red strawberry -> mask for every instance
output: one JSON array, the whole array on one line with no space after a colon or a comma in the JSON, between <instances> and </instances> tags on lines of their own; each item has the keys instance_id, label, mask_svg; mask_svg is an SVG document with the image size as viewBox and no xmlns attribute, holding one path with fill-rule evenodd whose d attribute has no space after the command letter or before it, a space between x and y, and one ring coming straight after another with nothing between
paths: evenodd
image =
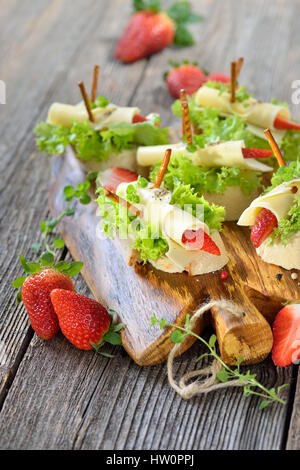
<instances>
[{"instance_id":1,"label":"red strawberry","mask_svg":"<svg viewBox=\"0 0 300 470\"><path fill-rule=\"evenodd\" d=\"M105 189L107 189L115 193L119 184L124 183L122 182L128 183L136 181L138 178L137 174L129 170L118 167L105 170L101 175L100 180L101 186Z\"/></svg>"},{"instance_id":2,"label":"red strawberry","mask_svg":"<svg viewBox=\"0 0 300 470\"><path fill-rule=\"evenodd\" d=\"M38 273L30 276L24 281L22 288L22 299L28 314L31 325L35 332L44 340L49 340L55 336L59 329L58 320L51 302L50 294L53 289L62 289L70 291L74 290L73 282L67 275L53 269L45 269Z\"/></svg>"},{"instance_id":3,"label":"red strawberry","mask_svg":"<svg viewBox=\"0 0 300 470\"><path fill-rule=\"evenodd\" d=\"M187 94L191 95L198 90L207 79L205 74L198 66L191 64L184 64L180 66L174 68L167 74L166 81L169 93L175 98L179 98L181 89L185 89Z\"/></svg>"},{"instance_id":4,"label":"red strawberry","mask_svg":"<svg viewBox=\"0 0 300 470\"><path fill-rule=\"evenodd\" d=\"M94 348L91 343L98 344L108 330L110 325L110 317L106 309L98 302L88 297L74 292L66 291L62 289L56 289L51 292L51 300L55 311L58 317L61 330L65 337L74 345L79 349L88 350Z\"/></svg>"},{"instance_id":5,"label":"red strawberry","mask_svg":"<svg viewBox=\"0 0 300 470\"><path fill-rule=\"evenodd\" d=\"M281 309L277 315L273 324L273 334L274 340L272 352L272 357L275 364L280 367L288 366L300 360L300 303L296 304L290 304Z\"/></svg>"},{"instance_id":6,"label":"red strawberry","mask_svg":"<svg viewBox=\"0 0 300 470\"><path fill-rule=\"evenodd\" d=\"M201 229L196 230L187 230L183 233L182 238L182 243L187 245L190 248L194 250L199 250L204 251L217 256L220 256L220 251L218 247L209 235Z\"/></svg>"},{"instance_id":7,"label":"red strawberry","mask_svg":"<svg viewBox=\"0 0 300 470\"><path fill-rule=\"evenodd\" d=\"M159 51L167 47L173 42L175 35L175 24L165 13L155 13L149 10L144 10L133 15L123 35L117 45L114 54L116 58L125 63L130 63L146 57Z\"/></svg>"},{"instance_id":8,"label":"red strawberry","mask_svg":"<svg viewBox=\"0 0 300 470\"><path fill-rule=\"evenodd\" d=\"M206 77L207 81L212 81L226 83L230 82L230 78L227 74L219 73L214 73L210 74Z\"/></svg>"},{"instance_id":9,"label":"red strawberry","mask_svg":"<svg viewBox=\"0 0 300 470\"><path fill-rule=\"evenodd\" d=\"M137 114L134 115L132 119L132 123L134 124L135 123L139 123L148 121L148 119L144 116L141 115L137 113Z\"/></svg>"},{"instance_id":10,"label":"red strawberry","mask_svg":"<svg viewBox=\"0 0 300 470\"><path fill-rule=\"evenodd\" d=\"M269 158L274 153L270 150L265 149L247 148L242 148L243 157L246 158Z\"/></svg>"},{"instance_id":11,"label":"red strawberry","mask_svg":"<svg viewBox=\"0 0 300 470\"><path fill-rule=\"evenodd\" d=\"M286 119L279 115L277 115L276 120L275 118L274 125L275 129L279 129L286 130L290 129L293 130L300 130L300 124Z\"/></svg>"},{"instance_id":12,"label":"red strawberry","mask_svg":"<svg viewBox=\"0 0 300 470\"><path fill-rule=\"evenodd\" d=\"M270 210L263 208L259 213L252 228L251 233L251 240L255 248L258 248L262 243L265 240L270 236L273 231L275 227L278 227L278 222L276 217Z\"/></svg>"}]
</instances>

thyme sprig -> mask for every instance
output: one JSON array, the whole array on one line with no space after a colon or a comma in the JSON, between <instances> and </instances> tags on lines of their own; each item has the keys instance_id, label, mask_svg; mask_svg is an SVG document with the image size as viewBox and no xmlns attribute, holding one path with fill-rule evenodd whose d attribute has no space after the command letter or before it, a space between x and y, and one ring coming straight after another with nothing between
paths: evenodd
<instances>
[{"instance_id":1,"label":"thyme sprig","mask_svg":"<svg viewBox=\"0 0 300 470\"><path fill-rule=\"evenodd\" d=\"M237 380L244 384L243 391L245 396L249 396L254 395L262 398L259 407L260 410L264 409L273 402L278 402L284 405L287 403L279 396L279 392L284 388L288 386L288 383L275 388L268 389L259 382L256 378L256 374L248 370L244 373L242 372L240 367L243 360L242 357L237 360L235 368L232 368L225 363L219 355L217 351L217 338L215 334L211 335L208 341L201 337L191 330L190 325L190 315L187 315L184 327L168 322L163 318L159 320L154 314L151 320L151 326L159 325L161 329L168 327L176 328L171 335L172 342L177 343L183 343L188 335L193 336L206 346L209 352L206 352L196 359L196 363L205 357L211 357L215 359L221 364L222 368L217 374L218 381L225 383L233 380Z\"/></svg>"}]
</instances>

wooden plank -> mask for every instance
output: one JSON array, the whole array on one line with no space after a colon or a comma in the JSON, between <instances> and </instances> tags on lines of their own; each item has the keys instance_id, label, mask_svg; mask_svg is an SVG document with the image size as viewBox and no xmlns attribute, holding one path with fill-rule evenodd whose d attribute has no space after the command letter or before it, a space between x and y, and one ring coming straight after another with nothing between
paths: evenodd
<instances>
[{"instance_id":1,"label":"wooden plank","mask_svg":"<svg viewBox=\"0 0 300 470\"><path fill-rule=\"evenodd\" d=\"M220 279L220 271L199 276L189 276L185 273L181 274L168 274L153 268L152 264L128 266L126 257L119 239L112 240L106 239L101 232L100 220L97 215L98 207L94 202L88 207L78 204L75 217L61 222L59 229L73 258L84 263L83 275L95 298L104 301L116 310L121 309L120 316L126 327L122 333L123 345L131 357L140 365L151 365L165 361L172 345L170 338L173 329L162 332L158 326L151 328L150 323L154 311L158 317L167 317L169 322L183 325L187 312L191 315L202 302L207 299L216 300L223 298L230 300L237 306L243 305L243 318L237 319L218 309L212 309L212 314L222 358L227 364L234 365L240 357L244 357L244 363L259 363L271 352L273 340L271 329L263 315L266 311L271 322L283 302L298 300L300 293L297 281L292 280L289 272L282 268L265 263L258 257L250 240L249 229L237 227L235 223L224 224L222 236L229 258L226 268L230 278L225 282ZM57 218L64 210L66 205L63 195L63 188L71 184L76 185L83 182L85 178L85 171L70 147L66 154L55 161L49 197L52 216ZM197 324L197 333L201 332L206 323L205 318ZM193 343L191 339L182 346L184 350ZM261 300L258 311L256 299L260 294ZM283 275L280 281L275 280L278 274ZM271 301L273 312L267 309Z\"/></svg>"},{"instance_id":2,"label":"wooden plank","mask_svg":"<svg viewBox=\"0 0 300 470\"><path fill-rule=\"evenodd\" d=\"M158 70L164 70L168 57L197 57L207 69L225 71L231 58L243 54L247 60L241 79L251 84L261 98L277 97L285 100L290 97L290 83L297 75L299 32L295 19L297 12L297 1L289 1L289 9L281 2L259 1L193 2L197 10L207 16L204 24L195 26L198 42L194 48L180 51L170 49L152 58L146 71L146 80L140 80L146 65L144 61L129 67L118 66L110 59L114 43L130 9L129 2L111 1L105 13L106 23L113 12L115 19L113 33L104 31L99 27L102 14L99 10L99 2L93 0L84 3L95 7L91 14L81 10L79 1L63 2L68 22L68 36L65 22L51 19L52 30L43 35L38 49L36 45L42 28L34 32L23 57L13 64L13 55L7 57L10 102L14 101L10 108L0 108L0 124L5 131L6 139L1 144L1 164L5 180L1 189L1 223L6 219L6 250L1 250L1 264L5 281L20 274L20 270L15 261L15 253L20 249L22 237L26 248L36 239L38 222L44 215L48 173L46 160L27 159L34 153L31 130L35 122L45 115L49 103L58 97L69 102L77 97L72 90L77 73L98 61L98 53L105 62L103 90L109 90L114 99L126 92L123 103L129 98L148 111L161 110L166 123L174 121L167 110L171 100L167 96ZM256 410L257 400L243 398L240 391L230 390L186 401L181 400L168 386L164 366L140 369L119 348L113 361L76 350L60 336L46 344L35 337L22 361L4 404L0 419L1 433L0 448L91 448L129 449L150 448L195 448L226 449L235 448L278 449L284 445L284 423L287 417L287 408L277 405L262 413ZM254 368L267 386L279 385L291 380L291 369L275 369L269 360L263 366ZM178 361L178 374L194 366L193 360L200 352L200 347L196 345ZM27 232L20 232L16 241L11 226L17 226L22 213ZM5 314L21 318L12 298L5 306ZM1 283L3 303L8 291ZM15 326L10 332L12 343L16 336ZM76 285L80 292L85 293L84 283ZM18 329L24 338L23 325L19 324ZM136 96L132 82L139 85ZM89 29L81 36L85 23ZM7 364L14 364L14 359L10 356ZM17 118L13 122L7 118L13 115ZM117 10L122 3L122 16ZM64 70L72 64L72 72ZM103 48L101 42L105 35L105 42ZM60 43L58 38L68 38ZM32 219L28 207L32 208Z\"/></svg>"},{"instance_id":3,"label":"wooden plank","mask_svg":"<svg viewBox=\"0 0 300 470\"><path fill-rule=\"evenodd\" d=\"M14 55L22 46L21 36L15 45L5 56L5 68L3 77L7 82L7 104L0 108L0 123L5 138L1 140L0 151L0 168L2 176L0 183L1 204L0 209L1 230L0 235L1 248L0 259L4 281L0 285L1 307L0 321L2 326L0 334L1 348L5 361L1 362L0 383L0 397L5 396L6 388L20 352L27 343L28 333L28 322L26 312L22 306L16 308L14 288L7 289L7 284L23 273L17 257L18 253L30 257L30 246L40 236L39 225L48 212L47 204L49 158L38 156L33 139L32 130L36 123L45 118L49 104L55 99L69 99L75 103L78 99L77 80L83 77L83 72L91 81L92 67L97 60L106 65L107 43L98 38L102 20L111 24L111 34L117 35L119 22L116 15L116 9L120 7L120 2L102 2L102 8L93 0L86 1L84 10L80 1L51 2L51 10L47 17L47 8L35 22L35 27L25 42L20 60L14 61ZM116 63L101 68L101 82L102 92L110 95L111 99L118 101L120 94L120 89L111 78L111 72L117 76L121 65ZM124 101L128 101L144 70L143 62L135 65L125 80ZM32 19L38 10L31 1L32 8L24 19L23 32L31 28ZM18 16L11 18L12 25L16 20L16 29L22 19ZM66 24L59 19L64 18L68 25L68 36L65 35ZM80 30L84 30L83 35L77 35ZM124 11L129 12L129 4ZM91 38L85 42L86 35ZM9 35L5 41L10 42Z\"/></svg>"},{"instance_id":4,"label":"wooden plank","mask_svg":"<svg viewBox=\"0 0 300 470\"><path fill-rule=\"evenodd\" d=\"M293 382L293 388L294 388L293 392L295 393L294 398L291 416L290 426L289 428L286 448L289 450L300 450L300 369L298 366L294 373ZM296 373L298 369L298 374Z\"/></svg>"}]
</instances>

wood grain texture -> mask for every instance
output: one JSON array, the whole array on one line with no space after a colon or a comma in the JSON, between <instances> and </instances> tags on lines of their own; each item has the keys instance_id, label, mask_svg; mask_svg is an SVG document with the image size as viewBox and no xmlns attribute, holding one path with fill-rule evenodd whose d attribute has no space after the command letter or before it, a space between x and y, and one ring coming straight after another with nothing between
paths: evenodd
<instances>
[{"instance_id":1,"label":"wood grain texture","mask_svg":"<svg viewBox=\"0 0 300 470\"><path fill-rule=\"evenodd\" d=\"M240 357L244 357L244 363L258 363L265 359L271 350L273 341L270 326L256 307L253 296L248 298L246 288L264 295L265 303L277 301L285 302L300 299L300 290L297 282L291 279L290 272L275 266L264 263L257 255L250 241L249 229L238 228L234 222L225 224L222 235L230 260L226 268L230 276L226 283L220 279L220 271L199 276L188 276L187 273L173 275L154 269L150 264L129 266L120 241L106 239L102 233L100 220L97 216L97 203L92 203L89 207L77 205L75 218L63 220L59 225L59 229L73 258L84 263L83 275L94 296L119 312L121 320L127 326L122 334L123 344L130 356L140 365L151 365L165 361L172 346L170 339L173 329L161 331L159 327L150 327L151 318L154 313L160 318L165 317L171 323L183 324L187 313L192 315L203 301L226 299L243 309L243 318L237 318L217 308L211 310L222 358L229 364L233 366ZM85 180L85 173L73 150L69 148L67 154L55 161L49 200L52 217L58 217L64 210L66 205L63 194L64 187L71 184L75 186ZM207 321L205 319L197 324L197 334L201 333ZM183 344L182 351L193 343L192 337ZM281 282L276 280L276 274L282 274ZM273 319L278 310L274 308L272 315ZM260 305L261 312L265 311L265 305Z\"/></svg>"},{"instance_id":2,"label":"wood grain texture","mask_svg":"<svg viewBox=\"0 0 300 470\"><path fill-rule=\"evenodd\" d=\"M113 48L130 12L130 2L119 0L40 0L36 3L29 0L0 0L1 53L0 60L0 78L7 82L7 105L0 107L1 140L0 145L0 246L1 275L0 290L1 314L1 366L10 377L2 380L3 406L0 416L0 447L18 449L40 448L113 449L169 448L176 449L275 449L285 448L290 416L288 408L277 405L262 413L257 411L257 400L243 397L240 390L229 390L188 401L181 400L168 386L164 365L140 369L120 348L110 348L117 355L112 361L76 350L60 335L48 344L31 335L23 307L16 307L13 288L8 283L22 273L15 254L30 256L30 244L39 237L38 223L46 216L49 164L47 158L37 158L32 132L35 123L44 118L50 103L54 101L74 102L78 101L77 80L84 79L89 88L93 63L100 63L100 92L119 104L134 103L146 112L156 110L162 114L164 125L177 122L168 110L172 101L165 89L160 73L167 68L167 59L196 58L207 70L229 72L229 61L241 55L247 59L240 77L260 99L291 100L291 81L299 79L300 31L297 21L298 1L264 0L193 1L196 11L206 16L203 24L192 26L198 40L193 48L181 50L171 48L147 60L128 66L119 65L112 57ZM261 365L251 368L268 387L291 381L291 369L276 369L268 360ZM194 367L194 360L202 349L196 344L177 361L178 375ZM290 447L299 449L299 437L291 432L289 443ZM84 281L79 281L76 286L80 292L88 294ZM294 396L286 389L286 395L292 409ZM292 105L294 117L300 118L299 106ZM299 376L295 409L299 408ZM253 289L253 296L261 300Z\"/></svg>"}]
</instances>

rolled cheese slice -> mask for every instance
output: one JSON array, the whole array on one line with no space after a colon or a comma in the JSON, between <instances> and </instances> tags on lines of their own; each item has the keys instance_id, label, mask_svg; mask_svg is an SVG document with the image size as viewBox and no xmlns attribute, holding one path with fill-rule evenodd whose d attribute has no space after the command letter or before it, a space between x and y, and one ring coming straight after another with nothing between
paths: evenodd
<instances>
[{"instance_id":1,"label":"rolled cheese slice","mask_svg":"<svg viewBox=\"0 0 300 470\"><path fill-rule=\"evenodd\" d=\"M261 102L252 98L247 99L242 102L236 101L232 104L230 100L231 96L228 92L220 93L218 89L211 88L203 85L197 92L195 98L197 106L216 108L226 115L236 114L246 120L246 122L262 128L269 128L274 131L274 122L277 116L279 115L286 119L290 119L291 117L289 110L287 108L269 103Z\"/></svg>"},{"instance_id":2,"label":"rolled cheese slice","mask_svg":"<svg viewBox=\"0 0 300 470\"><path fill-rule=\"evenodd\" d=\"M255 199L243 213L238 221L238 225L249 226L253 225L260 210L264 208L270 210L276 217L278 221L283 218L286 218L289 211L294 201L296 195L300 195L300 177L295 179L281 184L269 192ZM293 187L299 188L296 193L292 192Z\"/></svg>"},{"instance_id":3,"label":"rolled cheese slice","mask_svg":"<svg viewBox=\"0 0 300 470\"><path fill-rule=\"evenodd\" d=\"M172 240L167 238L169 246L169 251L162 257L155 261L150 260L150 263L156 268L171 273L180 273L186 271L191 275L200 275L216 271L224 267L229 261L224 245L219 233L218 231L213 231L209 234L215 243L216 243L220 250L220 257L203 251L197 251L187 250Z\"/></svg>"},{"instance_id":4,"label":"rolled cheese slice","mask_svg":"<svg viewBox=\"0 0 300 470\"><path fill-rule=\"evenodd\" d=\"M84 122L89 120L88 114L82 102L75 106L61 103L53 103L49 110L48 117L48 122L53 125L60 125L66 128L72 127L73 121ZM99 129L113 123L121 123L119 122L131 123L135 114L139 113L139 108L131 107L120 107L111 103L107 106L102 108L96 108L92 110L95 122L90 124L96 129Z\"/></svg>"},{"instance_id":5,"label":"rolled cheese slice","mask_svg":"<svg viewBox=\"0 0 300 470\"><path fill-rule=\"evenodd\" d=\"M232 167L237 166L244 169L265 172L273 171L272 167L268 166L253 158L249 158L245 159L241 149L245 147L244 140L232 141L210 144L204 148L199 148L194 152L188 152L186 144L180 143L168 145L139 147L137 150L137 161L140 166L150 166L157 162L162 160L165 151L169 148L172 150L172 155L182 154L183 156L188 157L196 166L213 167L224 167L222 166Z\"/></svg>"},{"instance_id":6,"label":"rolled cheese slice","mask_svg":"<svg viewBox=\"0 0 300 470\"><path fill-rule=\"evenodd\" d=\"M278 240L274 241L271 245L266 241L261 244L259 248L256 249L257 254L266 262L272 264L283 267L288 270L293 269L300 269L300 231L290 238L287 245L285 246Z\"/></svg>"}]
</instances>

